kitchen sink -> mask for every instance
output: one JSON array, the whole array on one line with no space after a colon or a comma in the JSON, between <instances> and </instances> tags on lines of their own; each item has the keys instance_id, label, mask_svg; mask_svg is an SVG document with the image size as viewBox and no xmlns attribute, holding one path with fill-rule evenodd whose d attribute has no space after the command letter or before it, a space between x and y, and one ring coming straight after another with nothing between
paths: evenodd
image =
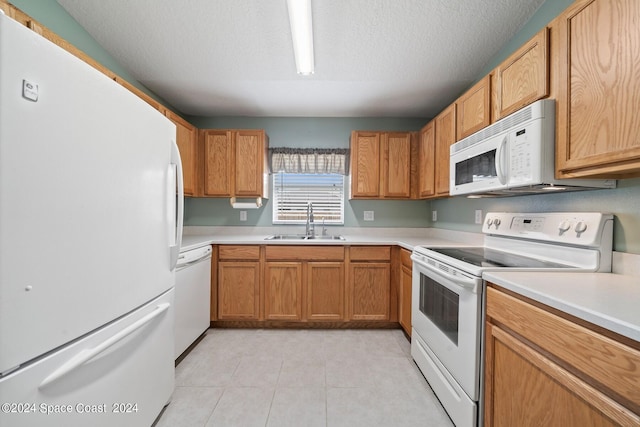
<instances>
[{"instance_id":1,"label":"kitchen sink","mask_svg":"<svg viewBox=\"0 0 640 427\"><path fill-rule=\"evenodd\" d=\"M344 236L336 235L323 235L307 236L299 234L282 234L278 235L272 235L265 238L265 240L345 240Z\"/></svg>"},{"instance_id":2,"label":"kitchen sink","mask_svg":"<svg viewBox=\"0 0 640 427\"><path fill-rule=\"evenodd\" d=\"M273 235L269 236L264 240L302 240L306 239L307 236L303 235L293 234L283 234L281 235Z\"/></svg>"},{"instance_id":3,"label":"kitchen sink","mask_svg":"<svg viewBox=\"0 0 640 427\"><path fill-rule=\"evenodd\" d=\"M309 236L308 235L307 240L344 240L346 239L342 236L338 235L319 235L315 236Z\"/></svg>"}]
</instances>

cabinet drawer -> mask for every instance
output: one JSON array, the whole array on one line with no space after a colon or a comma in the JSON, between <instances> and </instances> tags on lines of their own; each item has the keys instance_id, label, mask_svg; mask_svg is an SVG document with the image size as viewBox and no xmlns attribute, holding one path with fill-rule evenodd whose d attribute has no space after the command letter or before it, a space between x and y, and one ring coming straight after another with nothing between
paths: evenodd
<instances>
[{"instance_id":1,"label":"cabinet drawer","mask_svg":"<svg viewBox=\"0 0 640 427\"><path fill-rule=\"evenodd\" d=\"M390 261L390 247L386 246L352 246L350 249L350 259L356 261Z\"/></svg>"},{"instance_id":2,"label":"cabinet drawer","mask_svg":"<svg viewBox=\"0 0 640 427\"><path fill-rule=\"evenodd\" d=\"M270 246L266 246L266 260L311 260L315 261L338 260L344 260L344 246L294 246L272 245Z\"/></svg>"},{"instance_id":3,"label":"cabinet drawer","mask_svg":"<svg viewBox=\"0 0 640 427\"><path fill-rule=\"evenodd\" d=\"M487 316L500 323L508 326L512 331L538 346L565 363L631 402L636 408L640 406L640 351L590 329L492 288L487 287Z\"/></svg>"},{"instance_id":4,"label":"cabinet drawer","mask_svg":"<svg viewBox=\"0 0 640 427\"><path fill-rule=\"evenodd\" d=\"M221 245L219 248L219 259L224 260L258 260L259 258L260 246L249 246L241 245L237 246L233 245Z\"/></svg>"}]
</instances>

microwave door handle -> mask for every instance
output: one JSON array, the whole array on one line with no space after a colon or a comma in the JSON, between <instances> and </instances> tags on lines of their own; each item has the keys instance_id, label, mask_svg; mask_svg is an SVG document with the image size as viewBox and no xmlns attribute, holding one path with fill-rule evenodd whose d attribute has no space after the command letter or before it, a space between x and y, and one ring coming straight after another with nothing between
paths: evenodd
<instances>
[{"instance_id":1,"label":"microwave door handle","mask_svg":"<svg viewBox=\"0 0 640 427\"><path fill-rule=\"evenodd\" d=\"M506 168L506 151L507 137L506 134L499 146L497 150L496 157L496 170L499 182L503 185L507 183L507 177L505 172Z\"/></svg>"}]
</instances>

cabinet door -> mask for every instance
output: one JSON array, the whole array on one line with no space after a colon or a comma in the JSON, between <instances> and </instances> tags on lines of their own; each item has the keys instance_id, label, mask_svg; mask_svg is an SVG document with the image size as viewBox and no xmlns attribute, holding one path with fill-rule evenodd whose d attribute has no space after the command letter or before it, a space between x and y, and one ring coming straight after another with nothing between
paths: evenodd
<instances>
[{"instance_id":1,"label":"cabinet door","mask_svg":"<svg viewBox=\"0 0 640 427\"><path fill-rule=\"evenodd\" d=\"M354 320L389 320L390 275L390 263L350 263L351 308L351 318Z\"/></svg>"},{"instance_id":2,"label":"cabinet door","mask_svg":"<svg viewBox=\"0 0 640 427\"><path fill-rule=\"evenodd\" d=\"M260 315L259 313L260 297L259 292L260 262L234 262L220 261L218 264L218 318L221 320L258 320Z\"/></svg>"},{"instance_id":3,"label":"cabinet door","mask_svg":"<svg viewBox=\"0 0 640 427\"><path fill-rule=\"evenodd\" d=\"M640 176L640 122L638 115L640 82L640 2L633 0L606 1L602 0L582 0L576 2L553 22L552 29L554 40L558 40L558 60L554 63L558 76L557 110L556 166L560 177L621 177Z\"/></svg>"},{"instance_id":4,"label":"cabinet door","mask_svg":"<svg viewBox=\"0 0 640 427\"><path fill-rule=\"evenodd\" d=\"M407 132L391 132L383 134L382 143L382 150L383 154L382 167L382 196L388 198L410 198L411 194L411 133Z\"/></svg>"},{"instance_id":5,"label":"cabinet door","mask_svg":"<svg viewBox=\"0 0 640 427\"><path fill-rule=\"evenodd\" d=\"M176 142L178 146L182 162L184 186L184 194L191 196L196 195L197 189L197 150L196 146L197 142L197 129L192 125L168 109L166 115L176 126Z\"/></svg>"},{"instance_id":6,"label":"cabinet door","mask_svg":"<svg viewBox=\"0 0 640 427\"><path fill-rule=\"evenodd\" d=\"M340 321L344 319L344 262L309 262L307 265L307 320L331 320Z\"/></svg>"},{"instance_id":7,"label":"cabinet door","mask_svg":"<svg viewBox=\"0 0 640 427\"><path fill-rule=\"evenodd\" d=\"M421 129L419 137L418 148L418 198L427 198L435 194L435 121L431 121Z\"/></svg>"},{"instance_id":8,"label":"cabinet door","mask_svg":"<svg viewBox=\"0 0 640 427\"><path fill-rule=\"evenodd\" d=\"M549 95L548 29L546 27L521 47L496 68L497 112L496 120L506 116L535 101Z\"/></svg>"},{"instance_id":9,"label":"cabinet door","mask_svg":"<svg viewBox=\"0 0 640 427\"><path fill-rule=\"evenodd\" d=\"M456 101L457 109L457 139L460 140L478 131L487 126L491 123L491 109L490 105L491 93L491 76L488 75L477 83Z\"/></svg>"},{"instance_id":10,"label":"cabinet door","mask_svg":"<svg viewBox=\"0 0 640 427\"><path fill-rule=\"evenodd\" d=\"M452 104L439 114L435 119L435 187L437 196L445 196L449 194L450 146L456 142L456 105Z\"/></svg>"},{"instance_id":11,"label":"cabinet door","mask_svg":"<svg viewBox=\"0 0 640 427\"><path fill-rule=\"evenodd\" d=\"M302 317L302 263L298 262L266 262L265 267L265 319L270 320L300 320Z\"/></svg>"},{"instance_id":12,"label":"cabinet door","mask_svg":"<svg viewBox=\"0 0 640 427\"><path fill-rule=\"evenodd\" d=\"M488 323L486 328L485 401L485 427L498 426L565 426L569 427L634 425L636 420L619 418L625 410L610 399L604 396L595 388L576 377L533 349L496 326Z\"/></svg>"},{"instance_id":13,"label":"cabinet door","mask_svg":"<svg viewBox=\"0 0 640 427\"><path fill-rule=\"evenodd\" d=\"M264 155L264 131L258 130L237 130L235 134L235 188L232 195L246 197L261 197L262 195Z\"/></svg>"},{"instance_id":14,"label":"cabinet door","mask_svg":"<svg viewBox=\"0 0 640 427\"><path fill-rule=\"evenodd\" d=\"M231 175L234 168L235 157L233 149L232 132L228 130L207 130L202 132L204 151L204 195L209 196L230 197L232 189Z\"/></svg>"},{"instance_id":15,"label":"cabinet door","mask_svg":"<svg viewBox=\"0 0 640 427\"><path fill-rule=\"evenodd\" d=\"M411 337L411 314L412 292L412 269L404 265L401 268L401 274L399 302L399 323L407 334Z\"/></svg>"},{"instance_id":16,"label":"cabinet door","mask_svg":"<svg viewBox=\"0 0 640 427\"><path fill-rule=\"evenodd\" d=\"M377 198L380 193L380 134L377 132L353 132L351 138L351 197L356 198L360 197L367 198Z\"/></svg>"}]
</instances>

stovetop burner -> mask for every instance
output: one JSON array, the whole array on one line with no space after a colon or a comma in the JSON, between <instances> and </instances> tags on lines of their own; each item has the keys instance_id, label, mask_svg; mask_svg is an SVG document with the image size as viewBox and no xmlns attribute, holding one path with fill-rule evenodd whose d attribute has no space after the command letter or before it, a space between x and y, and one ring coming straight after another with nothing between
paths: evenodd
<instances>
[{"instance_id":1,"label":"stovetop burner","mask_svg":"<svg viewBox=\"0 0 640 427\"><path fill-rule=\"evenodd\" d=\"M462 247L458 248L454 247L429 247L428 249L478 267L524 268L570 268L571 266L556 263L496 250L483 247Z\"/></svg>"}]
</instances>

